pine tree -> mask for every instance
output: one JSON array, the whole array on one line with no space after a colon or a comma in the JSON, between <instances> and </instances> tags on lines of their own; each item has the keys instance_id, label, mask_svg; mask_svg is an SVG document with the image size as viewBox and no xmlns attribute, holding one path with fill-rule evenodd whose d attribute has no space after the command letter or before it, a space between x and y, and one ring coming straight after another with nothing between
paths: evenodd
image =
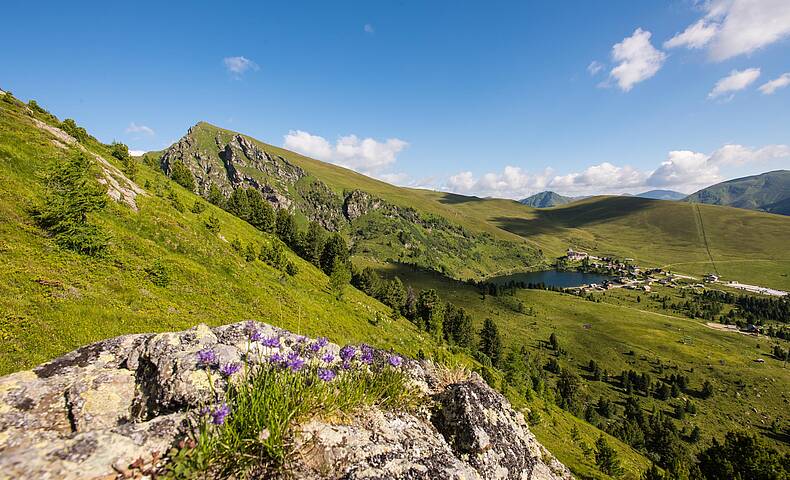
<instances>
[{"instance_id":1,"label":"pine tree","mask_svg":"<svg viewBox=\"0 0 790 480\"><path fill-rule=\"evenodd\" d=\"M194 191L196 187L193 174L185 164L180 161L176 161L171 166L171 170L170 175L171 179L189 191Z\"/></svg>"},{"instance_id":2,"label":"pine tree","mask_svg":"<svg viewBox=\"0 0 790 480\"><path fill-rule=\"evenodd\" d=\"M92 162L85 153L80 152L71 156L65 161L55 166L47 175L45 179L46 194L43 205L34 213L35 219L40 226L52 235L59 246L87 255L98 255L105 251L108 243L108 236L101 228L91 221L89 214L100 211L106 206L107 200L106 190L96 179Z\"/></svg>"},{"instance_id":3,"label":"pine tree","mask_svg":"<svg viewBox=\"0 0 790 480\"><path fill-rule=\"evenodd\" d=\"M348 248L343 237L335 232L327 241L322 252L320 262L321 268L328 276L334 271L337 265L342 265L348 270L350 276L349 253Z\"/></svg>"},{"instance_id":4,"label":"pine tree","mask_svg":"<svg viewBox=\"0 0 790 480\"><path fill-rule=\"evenodd\" d=\"M116 142L111 143L111 155L122 163L123 170L129 179L135 180L137 173L137 163L131 156L128 149L128 146L122 143Z\"/></svg>"},{"instance_id":5,"label":"pine tree","mask_svg":"<svg viewBox=\"0 0 790 480\"><path fill-rule=\"evenodd\" d=\"M493 365L498 367L502 353L502 341L496 324L490 319L486 319L482 328L479 333L480 339L480 343L479 347L480 351L490 358Z\"/></svg>"},{"instance_id":6,"label":"pine tree","mask_svg":"<svg viewBox=\"0 0 790 480\"><path fill-rule=\"evenodd\" d=\"M406 290L406 298L404 304L402 314L408 319L412 321L416 320L417 314L417 296L415 292L411 286L408 286Z\"/></svg>"},{"instance_id":7,"label":"pine tree","mask_svg":"<svg viewBox=\"0 0 790 480\"><path fill-rule=\"evenodd\" d=\"M337 263L330 274L329 283L329 290L335 295L336 299L341 300L344 294L346 285L351 281L351 275L348 266L344 263Z\"/></svg>"},{"instance_id":8,"label":"pine tree","mask_svg":"<svg viewBox=\"0 0 790 480\"><path fill-rule=\"evenodd\" d=\"M603 473L612 476L620 476L623 472L616 450L612 447L609 444L601 434L595 444L595 458L596 464Z\"/></svg>"},{"instance_id":9,"label":"pine tree","mask_svg":"<svg viewBox=\"0 0 790 480\"><path fill-rule=\"evenodd\" d=\"M298 230L293 216L286 209L278 209L276 216L276 234L284 243L293 249L298 243Z\"/></svg>"},{"instance_id":10,"label":"pine tree","mask_svg":"<svg viewBox=\"0 0 790 480\"><path fill-rule=\"evenodd\" d=\"M417 300L417 316L420 321L420 327L434 335L437 339L442 337L442 306L437 293L434 289L421 290Z\"/></svg>"},{"instance_id":11,"label":"pine tree","mask_svg":"<svg viewBox=\"0 0 790 480\"><path fill-rule=\"evenodd\" d=\"M405 304L407 292L399 278L395 277L394 279L387 283L384 298L384 303L391 307L395 312L399 313L402 311Z\"/></svg>"},{"instance_id":12,"label":"pine tree","mask_svg":"<svg viewBox=\"0 0 790 480\"><path fill-rule=\"evenodd\" d=\"M266 201L258 190L254 189L247 189L247 198L250 214L249 223L261 231L270 232L274 231L275 214L273 209L270 204Z\"/></svg>"},{"instance_id":13,"label":"pine tree","mask_svg":"<svg viewBox=\"0 0 790 480\"><path fill-rule=\"evenodd\" d=\"M206 198L208 202L221 208L225 208L226 201L226 197L222 192L215 184L211 184Z\"/></svg>"},{"instance_id":14,"label":"pine tree","mask_svg":"<svg viewBox=\"0 0 790 480\"><path fill-rule=\"evenodd\" d=\"M321 256L324 246L327 241L327 232L321 225L314 221L309 223L309 225L303 239L302 248L302 257L316 266L320 267Z\"/></svg>"},{"instance_id":15,"label":"pine tree","mask_svg":"<svg viewBox=\"0 0 790 480\"><path fill-rule=\"evenodd\" d=\"M250 205L248 200L247 189L241 188L236 188L227 201L226 208L230 213L243 220L250 222L251 217L250 213L251 213Z\"/></svg>"}]
</instances>

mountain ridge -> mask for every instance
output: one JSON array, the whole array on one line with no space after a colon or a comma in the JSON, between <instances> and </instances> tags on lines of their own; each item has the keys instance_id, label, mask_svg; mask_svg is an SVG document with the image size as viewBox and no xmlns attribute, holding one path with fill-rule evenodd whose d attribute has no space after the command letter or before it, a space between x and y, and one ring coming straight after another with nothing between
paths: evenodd
<instances>
[{"instance_id":1,"label":"mountain ridge","mask_svg":"<svg viewBox=\"0 0 790 480\"><path fill-rule=\"evenodd\" d=\"M790 215L790 170L777 170L755 175L728 180L702 189L688 196L685 200L689 202L728 206L783 215Z\"/></svg>"}]
</instances>

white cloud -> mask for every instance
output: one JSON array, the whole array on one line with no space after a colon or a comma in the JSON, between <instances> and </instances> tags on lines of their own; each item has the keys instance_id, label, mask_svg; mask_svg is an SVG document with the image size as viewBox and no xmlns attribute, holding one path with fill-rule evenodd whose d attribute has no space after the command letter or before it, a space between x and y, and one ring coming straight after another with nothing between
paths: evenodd
<instances>
[{"instance_id":1,"label":"white cloud","mask_svg":"<svg viewBox=\"0 0 790 480\"><path fill-rule=\"evenodd\" d=\"M523 171L520 167L506 166L501 173L487 173L478 178L470 171L461 172L448 178L443 189L459 193L510 198L523 198L525 192L542 190L546 188L552 173L551 169L546 169L543 173L533 174Z\"/></svg>"},{"instance_id":2,"label":"white cloud","mask_svg":"<svg viewBox=\"0 0 790 480\"><path fill-rule=\"evenodd\" d=\"M769 163L790 159L790 145L768 145L757 149L736 144L727 144L709 154L685 150L670 151L666 159L653 170L640 170L627 165L619 166L606 162L588 167L581 171L556 176L549 168L541 174L532 175L517 167L507 166L501 173L491 172L476 176L472 171L463 171L449 177L441 188L457 193L519 199L543 190L550 190L567 195L617 194L629 191L634 193L652 188L666 188L689 193L724 179L764 170Z\"/></svg>"},{"instance_id":3,"label":"white cloud","mask_svg":"<svg viewBox=\"0 0 790 480\"><path fill-rule=\"evenodd\" d=\"M684 46L690 49L699 49L707 45L711 41L718 31L718 25L714 23L706 23L705 19L702 19L688 27L682 32L677 34L663 44L664 48L674 48Z\"/></svg>"},{"instance_id":4,"label":"white cloud","mask_svg":"<svg viewBox=\"0 0 790 480\"><path fill-rule=\"evenodd\" d=\"M228 72L236 76L240 76L249 70L256 71L260 69L257 64L251 60L243 56L234 56L232 57L226 57L223 59L223 63Z\"/></svg>"},{"instance_id":5,"label":"white cloud","mask_svg":"<svg viewBox=\"0 0 790 480\"><path fill-rule=\"evenodd\" d=\"M381 172L395 163L400 152L409 145L406 141L395 138L391 138L381 142L371 138L360 138L353 134L339 138L333 145L323 137L299 130L291 130L284 138L284 147L311 157L343 166L365 174L377 174L384 175Z\"/></svg>"},{"instance_id":6,"label":"white cloud","mask_svg":"<svg viewBox=\"0 0 790 480\"><path fill-rule=\"evenodd\" d=\"M784 145L770 145L755 149L735 144L730 144L724 146L717 150L711 155L710 160L714 164L722 166L738 166L755 163L761 163L786 158L790 158L790 146Z\"/></svg>"},{"instance_id":7,"label":"white cloud","mask_svg":"<svg viewBox=\"0 0 790 480\"><path fill-rule=\"evenodd\" d=\"M748 54L790 36L790 0L709 0L704 5L705 15L681 33L676 35L663 45L667 48L679 47L696 48L708 47L708 56L715 61L722 61L743 54Z\"/></svg>"},{"instance_id":8,"label":"white cloud","mask_svg":"<svg viewBox=\"0 0 790 480\"><path fill-rule=\"evenodd\" d=\"M586 191L592 189L601 192L607 192L638 186L644 183L645 174L629 166L619 167L607 162L600 164L591 166L581 172L572 173L562 176L556 176L549 182L549 186L556 188L563 188L575 191Z\"/></svg>"},{"instance_id":9,"label":"white cloud","mask_svg":"<svg viewBox=\"0 0 790 480\"><path fill-rule=\"evenodd\" d=\"M631 90L635 84L650 78L658 72L666 59L665 53L653 47L650 42L651 32L637 28L631 36L626 38L621 42L614 45L612 49L612 59L619 64L611 70L610 77L615 79L620 89L627 92Z\"/></svg>"},{"instance_id":10,"label":"white cloud","mask_svg":"<svg viewBox=\"0 0 790 480\"><path fill-rule=\"evenodd\" d=\"M750 68L745 70L732 70L728 76L721 79L717 82L708 96L710 98L715 98L725 94L730 94L744 89L753 83L760 75L760 68Z\"/></svg>"},{"instance_id":11,"label":"white cloud","mask_svg":"<svg viewBox=\"0 0 790 480\"><path fill-rule=\"evenodd\" d=\"M365 33L371 34L375 33L375 29L373 25L368 23L364 25L363 29Z\"/></svg>"},{"instance_id":12,"label":"white cloud","mask_svg":"<svg viewBox=\"0 0 790 480\"><path fill-rule=\"evenodd\" d=\"M604 69L604 65L600 62L596 61L592 61L587 67L587 71L588 71L590 75L594 76Z\"/></svg>"},{"instance_id":13,"label":"white cloud","mask_svg":"<svg viewBox=\"0 0 790 480\"><path fill-rule=\"evenodd\" d=\"M130 155L133 156L140 156L146 153L146 151L144 150L129 150Z\"/></svg>"},{"instance_id":14,"label":"white cloud","mask_svg":"<svg viewBox=\"0 0 790 480\"><path fill-rule=\"evenodd\" d=\"M765 95L771 95L777 90L786 86L790 85L790 72L783 74L779 77L773 80L767 82L759 87L759 90Z\"/></svg>"},{"instance_id":15,"label":"white cloud","mask_svg":"<svg viewBox=\"0 0 790 480\"><path fill-rule=\"evenodd\" d=\"M688 185L706 185L715 183L721 180L718 167L710 162L710 158L707 154L685 150L680 151L670 151L667 159L647 177L646 184L653 187L688 189Z\"/></svg>"},{"instance_id":16,"label":"white cloud","mask_svg":"<svg viewBox=\"0 0 790 480\"><path fill-rule=\"evenodd\" d=\"M784 145L770 145L755 149L736 144L729 144L721 147L709 155L703 153L688 151L671 151L668 157L647 179L646 185L656 187L669 187L686 191L690 191L724 180L721 169L729 167L740 167L748 164L757 167L761 164L782 159L790 159L790 146Z\"/></svg>"},{"instance_id":17,"label":"white cloud","mask_svg":"<svg viewBox=\"0 0 790 480\"><path fill-rule=\"evenodd\" d=\"M141 133L150 136L154 136L155 134L154 130L148 126L142 125L138 125L134 122L131 122L129 126L125 130L126 133Z\"/></svg>"}]
</instances>

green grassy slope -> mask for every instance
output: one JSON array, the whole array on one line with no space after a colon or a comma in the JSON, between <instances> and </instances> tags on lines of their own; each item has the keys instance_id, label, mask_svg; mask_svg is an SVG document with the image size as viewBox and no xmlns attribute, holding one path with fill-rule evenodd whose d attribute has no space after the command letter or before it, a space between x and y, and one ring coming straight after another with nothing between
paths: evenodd
<instances>
[{"instance_id":1,"label":"green grassy slope","mask_svg":"<svg viewBox=\"0 0 790 480\"><path fill-rule=\"evenodd\" d=\"M731 206L739 208L759 210L786 215L790 215L787 202L790 197L790 170L778 170L771 172L730 180L716 184L696 192L686 198L688 202Z\"/></svg>"},{"instance_id":2,"label":"green grassy slope","mask_svg":"<svg viewBox=\"0 0 790 480\"><path fill-rule=\"evenodd\" d=\"M787 343L762 337L758 339L710 328L701 320L695 320L664 310L644 293L621 289L609 291L596 302L568 294L539 290L520 290L512 297L481 296L475 288L434 274L401 266L377 264L376 268L385 276L398 275L404 282L420 288L435 288L441 298L468 309L479 329L485 317L497 322L507 346L517 348L524 346L547 362L551 352L541 345L554 332L567 355L560 358L560 365L570 367L586 377L584 367L593 359L612 376L629 369L650 374L654 378L679 373L689 377L691 388L698 391L706 379L714 384L716 392L712 398L704 399L687 395L698 407L698 413L676 422L679 429L700 426L705 440L714 435L720 437L729 430L745 428L764 433L772 442L776 439L767 430L775 419L781 426L790 423L787 407L790 389L790 369L769 354L774 342ZM569 441L567 435L557 433L558 425L568 425L566 418L556 425L544 424L534 429L542 443L554 447L553 453L564 460L577 457L578 446ZM589 380L586 389L592 399L604 396L622 405L626 395L618 386ZM672 416L672 409L680 400L664 401L643 397L643 404L648 411L654 407ZM519 301L535 310L533 314L521 314L512 306ZM674 302L681 302L679 290L663 289L658 294L671 296ZM784 449L790 448L786 440L775 444ZM766 363L755 362L762 357Z\"/></svg>"},{"instance_id":3,"label":"green grassy slope","mask_svg":"<svg viewBox=\"0 0 790 480\"><path fill-rule=\"evenodd\" d=\"M382 320L376 327L371 321L377 316L388 318L389 309L349 286L345 301L338 301L327 291L327 276L289 252L300 273L290 278L259 261L247 263L231 247L229 241L238 237L244 245L271 241L268 236L212 205L199 215L189 211L197 198L156 171L141 165L138 184L149 185L147 197L138 196L139 213L114 201L97 219L113 236L109 255L103 259L91 259L58 248L31 220L28 207L40 201L42 194L41 176L51 163L61 161L69 151L56 147L52 136L34 126L30 111L23 106L0 101L0 262L4 266L0 271L0 375L31 366L91 342L120 334L181 329L203 322L214 325L254 318L309 335L325 335L338 343L360 341L413 354L420 349L431 351L434 345L406 320ZM159 259L171 270L171 284L165 288L152 284L144 271ZM169 185L186 208L182 214L175 209L171 200L154 194ZM209 214L221 219L218 235L207 230L204 223ZM109 151L93 140L87 148L109 160Z\"/></svg>"},{"instance_id":4,"label":"green grassy slope","mask_svg":"<svg viewBox=\"0 0 790 480\"><path fill-rule=\"evenodd\" d=\"M724 278L790 290L790 251L784 246L786 238L790 238L790 219L782 216L725 207L627 197L594 197L551 209L528 209L514 202L493 200L457 204L468 215L487 221L501 228L520 235L540 246L547 255L560 255L568 246L595 254L634 258L636 262L645 266L663 266L679 273L698 275L718 270Z\"/></svg>"},{"instance_id":5,"label":"green grassy slope","mask_svg":"<svg viewBox=\"0 0 790 480\"><path fill-rule=\"evenodd\" d=\"M697 208L687 203L654 200L635 197L593 197L550 209L535 209L511 200L480 198L427 190L397 187L365 176L344 168L316 160L245 136L268 152L280 155L322 181L337 193L359 189L399 206L413 208L423 214L439 216L472 232L490 234L497 242L508 242L539 250L545 257L524 255L524 249L500 244L480 251L483 261L475 260L474 268L461 268L470 261L445 255L441 259L455 278L484 277L520 269L545 268L553 257L562 255L569 246L595 254L629 257L646 266L665 266L679 273L699 275L717 270L725 278L777 288L790 289L790 253L781 240L790 237L790 218L724 207L701 205ZM396 239L382 236L383 242L366 242L364 250L356 253L374 260L397 259ZM198 134L200 148L206 151L216 150L215 136L229 139L236 133L202 122L192 128ZM396 232L401 226L379 222L372 227ZM494 248L500 251L497 257L491 253Z\"/></svg>"}]
</instances>

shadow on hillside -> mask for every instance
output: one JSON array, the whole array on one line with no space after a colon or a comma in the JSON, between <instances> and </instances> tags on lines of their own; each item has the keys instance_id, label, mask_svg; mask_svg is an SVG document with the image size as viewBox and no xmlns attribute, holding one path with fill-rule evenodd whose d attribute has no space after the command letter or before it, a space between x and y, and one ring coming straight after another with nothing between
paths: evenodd
<instances>
[{"instance_id":1,"label":"shadow on hillside","mask_svg":"<svg viewBox=\"0 0 790 480\"><path fill-rule=\"evenodd\" d=\"M562 207L550 209L537 209L533 211L534 219L507 216L493 217L492 222L499 227L510 232L523 236L539 234L553 234L569 228L580 228L628 216L640 211L655 207L659 201L635 197L604 197L590 201L576 202Z\"/></svg>"},{"instance_id":2,"label":"shadow on hillside","mask_svg":"<svg viewBox=\"0 0 790 480\"><path fill-rule=\"evenodd\" d=\"M449 193L445 193L439 198L439 202L445 204L459 204L471 202L475 202L483 200L479 197L471 196L467 196L456 194Z\"/></svg>"},{"instance_id":3,"label":"shadow on hillside","mask_svg":"<svg viewBox=\"0 0 790 480\"><path fill-rule=\"evenodd\" d=\"M780 442L786 445L790 445L790 435L785 433L779 433L775 432L768 428L762 426L758 426L761 433L767 437L772 439L775 441Z\"/></svg>"}]
</instances>

